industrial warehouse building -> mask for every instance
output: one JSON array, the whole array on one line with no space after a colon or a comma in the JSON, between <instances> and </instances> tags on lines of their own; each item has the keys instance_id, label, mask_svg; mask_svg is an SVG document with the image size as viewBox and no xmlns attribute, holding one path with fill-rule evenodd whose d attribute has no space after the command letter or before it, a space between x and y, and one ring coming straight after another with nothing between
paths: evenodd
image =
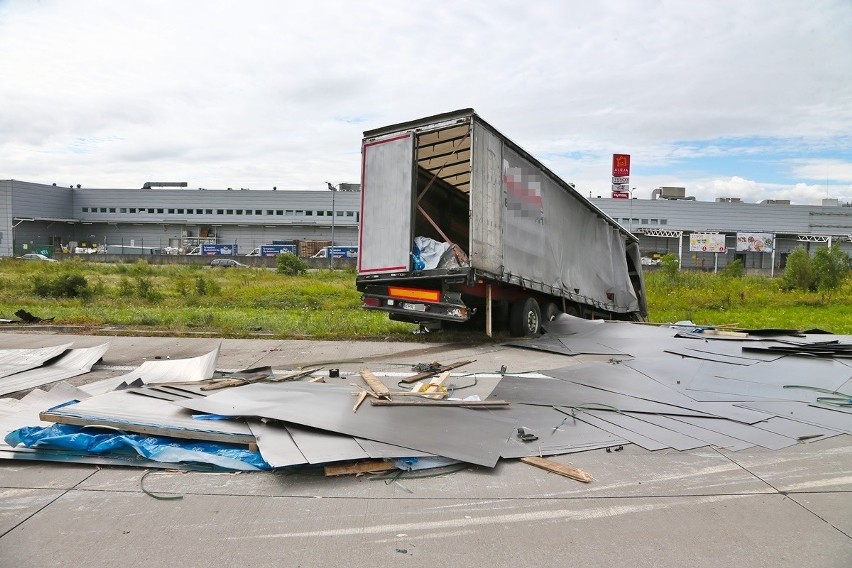
<instances>
[{"instance_id":1,"label":"industrial warehouse building","mask_svg":"<svg viewBox=\"0 0 852 568\"><path fill-rule=\"evenodd\" d=\"M187 253L203 244L235 244L240 255L266 244L304 240L331 240L333 231L335 245L356 246L360 203L359 185L341 184L332 191L220 190L174 188L175 184L146 183L142 189L97 189L48 185L11 180L0 181L0 256L20 255L27 252L93 249L114 252L160 254L164 252Z\"/></svg>"},{"instance_id":2,"label":"industrial warehouse building","mask_svg":"<svg viewBox=\"0 0 852 568\"><path fill-rule=\"evenodd\" d=\"M343 246L357 246L361 188L355 184L341 184L332 191L311 191L223 189L219 190L189 189L171 184L148 183L141 189L100 189L69 187L5 180L0 182L0 256L19 255L26 252L93 249L149 254L169 252L186 254L202 244L236 244L238 254L246 254L264 244L298 241L330 241ZM852 255L852 206L828 199L818 206L789 204L781 201L746 203L733 198L720 198L713 202L699 202L687 197L683 188L662 188L651 193L651 199L590 199L596 206L639 237L642 255L649 258L671 252L680 257L682 267L720 268L741 257L746 267L771 273L783 267L788 253L801 244L809 249L839 242L841 248ZM694 249L697 243L724 243L724 253Z\"/></svg>"},{"instance_id":3,"label":"industrial warehouse building","mask_svg":"<svg viewBox=\"0 0 852 568\"><path fill-rule=\"evenodd\" d=\"M813 253L814 247L838 244L843 251L852 254L852 204L826 198L821 205L794 205L784 200L769 200L758 203L746 203L737 198L721 197L712 202L700 202L686 196L685 188L658 188L651 193L651 199L623 199L595 198L592 202L638 237L642 254L647 258L672 253L679 257L682 267L708 270L722 267L740 258L745 267L771 273L784 267L789 253L800 244ZM722 244L724 252L714 252L708 243Z\"/></svg>"}]
</instances>

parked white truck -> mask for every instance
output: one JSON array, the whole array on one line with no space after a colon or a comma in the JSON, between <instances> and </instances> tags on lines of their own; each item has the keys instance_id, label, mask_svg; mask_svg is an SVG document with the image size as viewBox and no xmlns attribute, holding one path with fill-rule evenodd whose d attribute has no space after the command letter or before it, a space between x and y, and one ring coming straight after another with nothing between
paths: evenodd
<instances>
[{"instance_id":1,"label":"parked white truck","mask_svg":"<svg viewBox=\"0 0 852 568\"><path fill-rule=\"evenodd\" d=\"M479 117L471 108L367 131L362 142L362 179L357 286L365 309L387 311L391 318L433 328L447 322L481 322L487 334L506 323L513 336L535 335L541 331L541 323L563 312L590 318L640 320L647 315L638 240L550 170Z\"/></svg>"}]
</instances>

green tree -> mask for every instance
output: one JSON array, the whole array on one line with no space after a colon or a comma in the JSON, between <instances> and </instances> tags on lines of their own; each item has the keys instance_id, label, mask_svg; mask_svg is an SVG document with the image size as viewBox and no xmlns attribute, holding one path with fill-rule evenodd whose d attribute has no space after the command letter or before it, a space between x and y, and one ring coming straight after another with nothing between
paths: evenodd
<instances>
[{"instance_id":1,"label":"green tree","mask_svg":"<svg viewBox=\"0 0 852 568\"><path fill-rule=\"evenodd\" d=\"M797 246L789 255L787 259L785 271L782 277L781 285L784 290L793 290L812 291L816 289L816 282L813 264L812 260L804 246Z\"/></svg>"},{"instance_id":2,"label":"green tree","mask_svg":"<svg viewBox=\"0 0 852 568\"><path fill-rule=\"evenodd\" d=\"M850 258L848 254L839 249L839 245L835 244L834 246L819 248L816 252L812 262L814 276L817 288L825 296L830 298L833 292L840 288L849 274Z\"/></svg>"}]
</instances>

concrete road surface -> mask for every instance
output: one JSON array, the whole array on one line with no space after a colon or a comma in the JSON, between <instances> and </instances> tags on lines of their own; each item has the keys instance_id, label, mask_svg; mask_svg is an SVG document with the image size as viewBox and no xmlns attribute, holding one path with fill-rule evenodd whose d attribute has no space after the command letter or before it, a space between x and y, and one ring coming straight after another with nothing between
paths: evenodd
<instances>
[{"instance_id":1,"label":"concrete road surface","mask_svg":"<svg viewBox=\"0 0 852 568\"><path fill-rule=\"evenodd\" d=\"M618 452L593 451L554 458L589 472L595 480L586 485L513 461L503 461L493 470L474 467L442 477L385 481L361 477L325 478L319 469L295 473L217 473L153 472L143 481L148 492L182 499L158 500L142 492L142 469L0 460L0 567L35 567L334 566L525 567L529 566L592 567L852 567L852 436L842 436L781 450L723 451L708 447L690 451L649 452L631 445ZM457 345L426 343L343 342L73 336L0 332L0 348L43 347L73 340L75 348L113 341L103 361L93 372L70 381L76 385L121 374L149 359L195 357L221 345L219 369L239 369L268 364L279 370L315 364L352 371L366 365L376 372L407 372L417 362L477 359L459 372L494 372L504 364L511 373L553 368L595 358L571 358L487 344Z\"/></svg>"}]
</instances>

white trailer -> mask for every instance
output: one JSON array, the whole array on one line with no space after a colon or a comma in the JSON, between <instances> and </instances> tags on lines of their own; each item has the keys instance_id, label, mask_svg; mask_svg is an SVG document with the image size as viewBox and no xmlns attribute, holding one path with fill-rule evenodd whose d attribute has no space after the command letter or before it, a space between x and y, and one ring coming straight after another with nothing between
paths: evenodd
<instances>
[{"instance_id":1,"label":"white trailer","mask_svg":"<svg viewBox=\"0 0 852 568\"><path fill-rule=\"evenodd\" d=\"M392 319L413 322L432 328L447 322L481 322L489 336L494 326L507 324L513 335L535 335L543 322L564 311L581 317L632 320L642 319L647 313L637 239L550 170L479 117L471 108L364 132L362 147L362 183L357 286L362 293L363 308L388 312Z\"/></svg>"}]
</instances>

